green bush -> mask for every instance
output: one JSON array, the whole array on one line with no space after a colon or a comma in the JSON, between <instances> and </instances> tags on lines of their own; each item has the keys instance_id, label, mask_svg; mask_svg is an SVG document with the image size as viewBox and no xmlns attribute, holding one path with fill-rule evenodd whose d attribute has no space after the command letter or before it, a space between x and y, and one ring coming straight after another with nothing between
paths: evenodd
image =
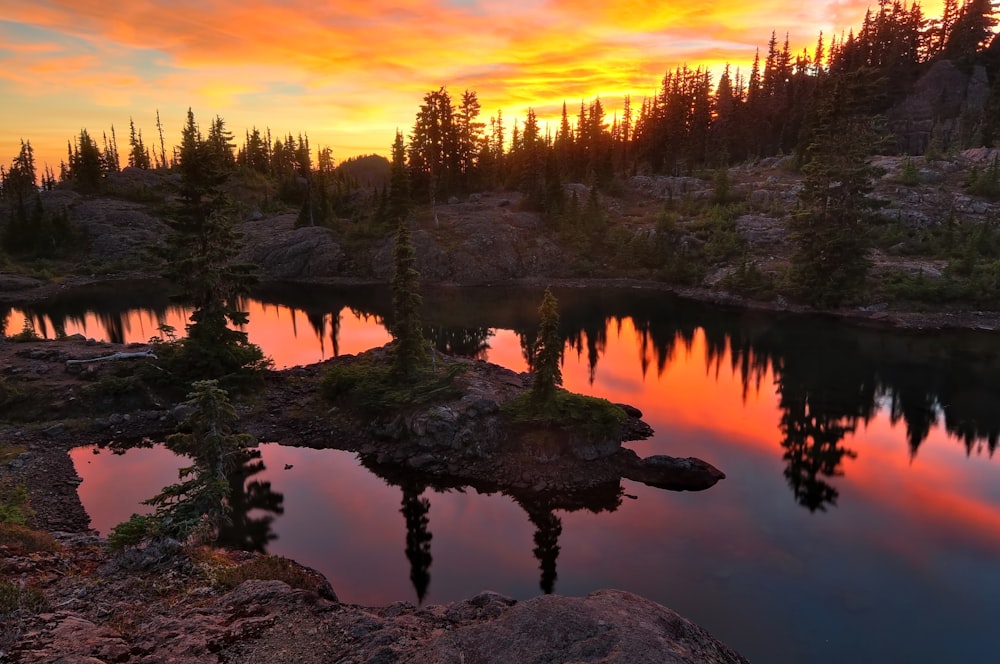
<instances>
[{"instance_id":1,"label":"green bush","mask_svg":"<svg viewBox=\"0 0 1000 664\"><path fill-rule=\"evenodd\" d=\"M755 262L745 253L737 268L722 280L722 286L733 292L760 299L767 299L773 297L776 286L774 277L761 271Z\"/></svg>"},{"instance_id":2,"label":"green bush","mask_svg":"<svg viewBox=\"0 0 1000 664\"><path fill-rule=\"evenodd\" d=\"M978 168L973 168L970 173L970 176L967 182L967 187L971 193L993 200L1000 199L1000 158L994 158L993 162L985 169L980 172Z\"/></svg>"},{"instance_id":3,"label":"green bush","mask_svg":"<svg viewBox=\"0 0 1000 664\"><path fill-rule=\"evenodd\" d=\"M153 515L146 515L132 514L129 520L118 524L112 528L108 536L109 547L114 551L119 551L131 546L135 546L147 540L152 539L161 535L160 520Z\"/></svg>"},{"instance_id":4,"label":"green bush","mask_svg":"<svg viewBox=\"0 0 1000 664\"><path fill-rule=\"evenodd\" d=\"M34 513L30 506L27 488L23 483L16 483L9 479L0 480L0 524L9 524L24 525Z\"/></svg>"}]
</instances>

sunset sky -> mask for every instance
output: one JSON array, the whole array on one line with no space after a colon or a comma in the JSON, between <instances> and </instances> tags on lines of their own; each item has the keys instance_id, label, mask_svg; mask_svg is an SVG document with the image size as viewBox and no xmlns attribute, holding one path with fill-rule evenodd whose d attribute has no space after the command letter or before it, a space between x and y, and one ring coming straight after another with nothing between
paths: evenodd
<instances>
[{"instance_id":1,"label":"sunset sky","mask_svg":"<svg viewBox=\"0 0 1000 664\"><path fill-rule=\"evenodd\" d=\"M97 139L114 124L122 155L126 154L130 115L149 146L155 142L155 112L161 111L168 149L179 141L180 128L189 105L204 128L217 113L242 142L244 129L254 125L277 134L308 132L313 149L329 145L338 160L372 151L387 155L396 127L408 132L423 95L444 85L457 97L465 88L478 92L485 122L501 108L508 126L532 106L543 120L557 114L564 99L575 113L581 101L600 96L610 115L630 93L636 106L655 89L664 72L679 65L709 65L717 75L726 61L747 70L757 47L765 49L771 31L789 34L793 52L813 48L820 30L828 37L859 25L871 0L844 0L681 3L650 0L599 2L592 0L369 0L362 2L231 0L135 0L119 5L102 0L5 0L0 25L0 161L8 166L23 138L32 140L40 170L47 161L55 170L66 155L66 142L84 127ZM927 16L940 15L940 0L921 3Z\"/></svg>"}]
</instances>

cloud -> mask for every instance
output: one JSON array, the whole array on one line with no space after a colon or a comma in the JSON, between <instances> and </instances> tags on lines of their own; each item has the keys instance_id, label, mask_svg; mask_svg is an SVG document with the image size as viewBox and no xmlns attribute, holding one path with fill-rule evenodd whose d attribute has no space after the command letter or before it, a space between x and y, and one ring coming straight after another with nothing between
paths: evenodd
<instances>
[{"instance_id":1,"label":"cloud","mask_svg":"<svg viewBox=\"0 0 1000 664\"><path fill-rule=\"evenodd\" d=\"M551 108L600 95L612 112L626 92L638 97L653 92L664 72L685 63L693 67L710 62L717 73L724 62L748 66L756 46L765 47L772 29L782 37L788 31L793 51L813 47L820 29L830 33L859 23L869 0L725 2L696 5L647 0L524 0L499 3L476 0L371 0L355 3L318 3L313 0L266 1L262 0L136 0L110 8L105 0L7 0L0 31L0 84L21 111L0 110L0 125L33 134L37 127L29 110L45 100L60 99L71 134L79 118L102 108L149 115L157 108L179 116L188 105L223 115L238 132L242 123L275 124L312 132L313 121L359 140L364 126L372 148L384 152L396 127L408 128L423 93L441 87L477 90L486 116L501 107L510 121L530 107ZM9 138L0 136L0 150Z\"/></svg>"}]
</instances>

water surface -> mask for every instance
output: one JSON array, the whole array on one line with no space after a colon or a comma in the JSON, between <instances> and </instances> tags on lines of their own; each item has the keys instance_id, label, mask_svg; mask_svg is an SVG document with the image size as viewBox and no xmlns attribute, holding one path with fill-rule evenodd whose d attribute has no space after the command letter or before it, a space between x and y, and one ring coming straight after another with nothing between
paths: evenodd
<instances>
[{"instance_id":1,"label":"water surface","mask_svg":"<svg viewBox=\"0 0 1000 664\"><path fill-rule=\"evenodd\" d=\"M261 445L264 468L249 479L281 497L280 510L248 509L256 544L322 570L344 601L369 605L404 600L438 603L463 598L487 588L525 599L548 585L561 594L580 595L602 587L624 588L652 598L688 616L757 662L847 662L989 661L993 658L995 617L1000 614L1000 472L992 456L1000 429L1000 341L987 334L897 334L849 328L832 320L787 318L714 309L653 293L628 291L557 291L567 348L563 372L566 388L639 406L656 432L654 439L630 444L641 454L697 455L723 470L728 478L703 493L668 492L623 480L620 503L570 511L520 504L507 495L435 490L397 477L382 479L344 452ZM266 292L249 302L249 334L281 367L361 350L387 341L382 322L392 309L384 291L299 288L291 293ZM445 290L425 295L427 335L439 344L524 370L523 348L537 326L538 292ZM101 533L127 517L142 500L176 477L177 461L164 449L132 450L122 456L81 447L72 454L83 479L80 496ZM109 313L90 303L87 313L28 312L49 330L129 341L146 339L162 320L182 330L186 313L169 305ZM22 311L8 316L9 333Z\"/></svg>"}]
</instances>

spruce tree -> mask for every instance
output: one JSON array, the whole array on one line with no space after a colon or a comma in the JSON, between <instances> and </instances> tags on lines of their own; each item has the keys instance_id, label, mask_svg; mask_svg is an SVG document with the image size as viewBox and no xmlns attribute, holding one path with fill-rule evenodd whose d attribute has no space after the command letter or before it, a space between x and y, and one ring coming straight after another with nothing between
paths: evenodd
<instances>
[{"instance_id":1,"label":"spruce tree","mask_svg":"<svg viewBox=\"0 0 1000 664\"><path fill-rule=\"evenodd\" d=\"M828 89L819 102L807 152L807 162L803 167L805 174L799 209L793 214L791 225L795 247L788 276L792 292L801 299L820 307L835 307L858 298L863 290L870 265L868 236L865 220L873 204L870 194L878 170L869 164L869 157L881 142L872 118L858 110L866 105L868 96L862 73L840 75L830 81Z\"/></svg>"},{"instance_id":2,"label":"spruce tree","mask_svg":"<svg viewBox=\"0 0 1000 664\"><path fill-rule=\"evenodd\" d=\"M540 323L537 339L532 350L532 368L534 379L531 391L533 399L538 403L545 403L552 399L558 386L562 384L561 364L564 342L559 330L558 302L547 287L539 309Z\"/></svg>"},{"instance_id":3,"label":"spruce tree","mask_svg":"<svg viewBox=\"0 0 1000 664\"><path fill-rule=\"evenodd\" d=\"M96 193L100 188L105 170L104 157L96 142L86 129L82 129L70 154L68 175L82 193Z\"/></svg>"},{"instance_id":4,"label":"spruce tree","mask_svg":"<svg viewBox=\"0 0 1000 664\"><path fill-rule=\"evenodd\" d=\"M422 331L420 312L422 300L419 290L419 274L415 266L416 256L405 221L400 221L398 226L394 256L395 273L392 282L394 318L390 331L396 339L393 354L393 365L395 373L406 378L412 378L420 367L426 362L426 351Z\"/></svg>"},{"instance_id":5,"label":"spruce tree","mask_svg":"<svg viewBox=\"0 0 1000 664\"><path fill-rule=\"evenodd\" d=\"M411 206L409 182L406 167L406 151L402 133L398 129L392 146L388 197L386 214L390 223L398 224L405 219Z\"/></svg>"},{"instance_id":6,"label":"spruce tree","mask_svg":"<svg viewBox=\"0 0 1000 664\"><path fill-rule=\"evenodd\" d=\"M234 259L240 249L240 238L228 214L228 203L219 189L227 175L213 146L205 141L189 108L178 154L178 166L181 176L181 206L174 218L167 223L172 227L166 246L164 275L181 290L181 294L194 308L183 349L186 361L185 371L197 378L220 378L254 368L264 361L260 348L248 342L246 333L231 328L226 324L241 325L247 322L248 315L237 307L238 298L245 293L253 279L250 266L235 263Z\"/></svg>"}]
</instances>

